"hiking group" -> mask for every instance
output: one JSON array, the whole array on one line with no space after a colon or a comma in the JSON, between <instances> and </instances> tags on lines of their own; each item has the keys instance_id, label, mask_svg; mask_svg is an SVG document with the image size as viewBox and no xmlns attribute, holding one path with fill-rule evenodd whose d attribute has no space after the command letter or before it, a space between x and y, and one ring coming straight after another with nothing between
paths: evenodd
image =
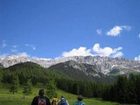
<instances>
[{"instance_id":1,"label":"hiking group","mask_svg":"<svg viewBox=\"0 0 140 105\"><path fill-rule=\"evenodd\" d=\"M58 99L56 95L52 100L51 102L49 98L45 96L45 92L44 89L40 89L39 91L39 95L33 98L31 105L69 105L69 104L65 97L63 96L62 95L60 99ZM82 101L83 99L83 98L80 94L77 98L77 101L72 105L84 105L86 104Z\"/></svg>"}]
</instances>

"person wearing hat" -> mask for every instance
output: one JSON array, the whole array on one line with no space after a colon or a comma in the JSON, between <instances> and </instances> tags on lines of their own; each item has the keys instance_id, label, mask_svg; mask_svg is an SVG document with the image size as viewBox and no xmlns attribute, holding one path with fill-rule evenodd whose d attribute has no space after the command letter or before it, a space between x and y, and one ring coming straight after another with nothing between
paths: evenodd
<instances>
[{"instance_id":1,"label":"person wearing hat","mask_svg":"<svg viewBox=\"0 0 140 105\"><path fill-rule=\"evenodd\" d=\"M81 100L83 100L83 96L81 95L80 94L77 98L77 101L73 104L76 105L85 105L85 103Z\"/></svg>"},{"instance_id":2,"label":"person wearing hat","mask_svg":"<svg viewBox=\"0 0 140 105\"><path fill-rule=\"evenodd\" d=\"M43 95L45 94L44 89L40 89L39 91L39 95L35 97L34 98L31 104L32 105L51 105L50 102L49 98L48 98L45 96Z\"/></svg>"}]
</instances>

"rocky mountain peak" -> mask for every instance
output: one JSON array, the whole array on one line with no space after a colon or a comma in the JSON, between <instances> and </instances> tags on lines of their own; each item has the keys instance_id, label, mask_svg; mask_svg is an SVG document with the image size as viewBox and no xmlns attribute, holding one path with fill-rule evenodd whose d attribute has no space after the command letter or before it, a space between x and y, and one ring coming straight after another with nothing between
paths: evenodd
<instances>
[{"instance_id":1,"label":"rocky mountain peak","mask_svg":"<svg viewBox=\"0 0 140 105\"><path fill-rule=\"evenodd\" d=\"M140 72L140 62L132 60L128 60L124 58L111 58L107 57L91 56L80 56L68 57L64 57L55 59L39 58L35 58L27 56L23 54L24 55L11 55L3 57L0 57L0 65L1 63L4 67L8 67L17 64L17 63L28 62L28 61L36 63L42 66L43 67L47 68L53 65L55 65L59 63L63 63L69 61L69 65L70 65L76 68L80 68L84 67L81 65L86 64L96 66L96 71L100 72L104 74L109 74L113 72L113 71L117 72L116 71L121 74L122 73L127 73L131 71L136 72ZM77 62L79 65L81 66L77 66Z\"/></svg>"}]
</instances>

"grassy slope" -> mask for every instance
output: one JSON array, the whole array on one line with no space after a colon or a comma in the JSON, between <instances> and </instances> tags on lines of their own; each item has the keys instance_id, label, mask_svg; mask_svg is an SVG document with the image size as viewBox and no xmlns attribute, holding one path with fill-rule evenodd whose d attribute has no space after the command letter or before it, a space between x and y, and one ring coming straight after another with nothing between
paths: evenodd
<instances>
[{"instance_id":1,"label":"grassy slope","mask_svg":"<svg viewBox=\"0 0 140 105\"><path fill-rule=\"evenodd\" d=\"M33 89L33 93L31 95L24 97L22 93L22 91L21 89L18 93L14 94L9 93L8 90L4 89L1 88L0 91L0 105L30 105L33 98L35 96L38 94L38 89L33 88L35 89ZM117 105L119 104L108 102L102 101L95 99L84 99L84 101L86 104L87 105ZM67 93L63 91L58 90L57 93L58 93L58 97L60 97L62 95L66 97L69 102L70 105L74 105L73 104L76 100L76 95L75 95L68 93Z\"/></svg>"}]
</instances>

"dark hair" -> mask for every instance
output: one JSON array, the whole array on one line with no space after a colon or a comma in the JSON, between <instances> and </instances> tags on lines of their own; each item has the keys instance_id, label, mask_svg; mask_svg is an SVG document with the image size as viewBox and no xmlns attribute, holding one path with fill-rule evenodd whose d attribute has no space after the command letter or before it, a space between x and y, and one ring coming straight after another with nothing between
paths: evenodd
<instances>
[{"instance_id":1,"label":"dark hair","mask_svg":"<svg viewBox=\"0 0 140 105\"><path fill-rule=\"evenodd\" d=\"M44 89L40 89L39 92L39 96L44 96L45 92L44 93Z\"/></svg>"},{"instance_id":2,"label":"dark hair","mask_svg":"<svg viewBox=\"0 0 140 105\"><path fill-rule=\"evenodd\" d=\"M78 95L77 99L79 100L77 101L82 101L83 100L83 96L82 95Z\"/></svg>"},{"instance_id":3,"label":"dark hair","mask_svg":"<svg viewBox=\"0 0 140 105\"><path fill-rule=\"evenodd\" d=\"M61 98L64 98L64 96L61 96Z\"/></svg>"}]
</instances>

